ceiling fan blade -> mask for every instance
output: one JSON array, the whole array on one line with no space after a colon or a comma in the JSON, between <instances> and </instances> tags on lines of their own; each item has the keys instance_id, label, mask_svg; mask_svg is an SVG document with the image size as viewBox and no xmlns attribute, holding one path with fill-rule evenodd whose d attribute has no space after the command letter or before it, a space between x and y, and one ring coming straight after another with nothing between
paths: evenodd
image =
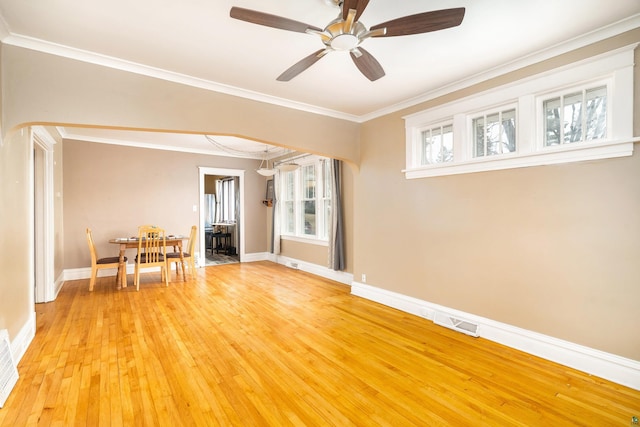
<instances>
[{"instance_id":1,"label":"ceiling fan blade","mask_svg":"<svg viewBox=\"0 0 640 427\"><path fill-rule=\"evenodd\" d=\"M362 73L366 77L370 80L374 81L384 76L385 73L382 67L376 59L367 51L363 47L358 47L358 49L362 55L358 55L352 51L350 55L353 61L357 67Z\"/></svg>"},{"instance_id":2,"label":"ceiling fan blade","mask_svg":"<svg viewBox=\"0 0 640 427\"><path fill-rule=\"evenodd\" d=\"M291 31L304 33L308 29L322 31L322 29L301 22L278 16L239 7L232 7L230 11L230 17L236 19L264 26Z\"/></svg>"},{"instance_id":3,"label":"ceiling fan blade","mask_svg":"<svg viewBox=\"0 0 640 427\"><path fill-rule=\"evenodd\" d=\"M369 2L369 0L344 0L342 7L342 20L346 20L350 9L356 10L355 21L357 21L363 13Z\"/></svg>"},{"instance_id":4,"label":"ceiling fan blade","mask_svg":"<svg viewBox=\"0 0 640 427\"><path fill-rule=\"evenodd\" d=\"M321 49L304 58L300 61L295 64L285 71L277 78L278 81L282 81L284 82L289 81L295 77L299 74L307 69L314 64L326 54L330 51L327 49Z\"/></svg>"},{"instance_id":5,"label":"ceiling fan blade","mask_svg":"<svg viewBox=\"0 0 640 427\"><path fill-rule=\"evenodd\" d=\"M370 31L382 28L388 29L384 35L376 35L373 37L385 37L409 35L431 32L453 27L460 25L464 17L465 12L465 8L453 8L421 13L400 18L382 23L371 27Z\"/></svg>"}]
</instances>

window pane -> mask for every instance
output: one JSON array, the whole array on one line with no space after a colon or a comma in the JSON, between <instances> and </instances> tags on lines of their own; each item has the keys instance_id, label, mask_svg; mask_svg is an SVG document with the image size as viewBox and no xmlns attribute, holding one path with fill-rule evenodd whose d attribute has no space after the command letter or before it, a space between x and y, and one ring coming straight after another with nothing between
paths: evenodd
<instances>
[{"instance_id":1,"label":"window pane","mask_svg":"<svg viewBox=\"0 0 640 427\"><path fill-rule=\"evenodd\" d=\"M284 203L283 207L284 211L284 220L282 225L285 232L291 234L295 234L295 224L294 205L294 201L288 201Z\"/></svg>"},{"instance_id":2,"label":"window pane","mask_svg":"<svg viewBox=\"0 0 640 427\"><path fill-rule=\"evenodd\" d=\"M563 143L573 143L582 140L582 93L576 93L568 95L564 96L563 121L564 138Z\"/></svg>"},{"instance_id":3,"label":"window pane","mask_svg":"<svg viewBox=\"0 0 640 427\"><path fill-rule=\"evenodd\" d=\"M475 157L479 157L484 156L485 152L484 135L484 117L480 117L473 120L473 136L475 148L474 153L475 153Z\"/></svg>"},{"instance_id":4,"label":"window pane","mask_svg":"<svg viewBox=\"0 0 640 427\"><path fill-rule=\"evenodd\" d=\"M286 172L284 176L284 196L285 200L293 200L294 198L295 191L294 180L295 176L294 172Z\"/></svg>"},{"instance_id":5,"label":"window pane","mask_svg":"<svg viewBox=\"0 0 640 427\"><path fill-rule=\"evenodd\" d=\"M421 164L423 165L449 162L453 160L453 127L450 125L442 127L438 127L431 129L422 132L422 143Z\"/></svg>"},{"instance_id":6,"label":"window pane","mask_svg":"<svg viewBox=\"0 0 640 427\"><path fill-rule=\"evenodd\" d=\"M606 86L587 90L586 95L586 131L585 140L592 140L605 138L607 130L607 122L606 118L607 114L607 90Z\"/></svg>"},{"instance_id":7,"label":"window pane","mask_svg":"<svg viewBox=\"0 0 640 427\"><path fill-rule=\"evenodd\" d=\"M422 136L421 141L422 139L421 152L421 160L420 165L426 165L431 163L431 157L432 159L431 152L431 130L427 130L422 132Z\"/></svg>"},{"instance_id":8,"label":"window pane","mask_svg":"<svg viewBox=\"0 0 640 427\"><path fill-rule=\"evenodd\" d=\"M453 162L453 127L450 125L443 127L442 140L442 149L440 157L440 162Z\"/></svg>"},{"instance_id":9,"label":"window pane","mask_svg":"<svg viewBox=\"0 0 640 427\"><path fill-rule=\"evenodd\" d=\"M510 152L514 152L516 148L516 113L515 109L511 109L502 113L502 133L501 137L502 143L502 153Z\"/></svg>"},{"instance_id":10,"label":"window pane","mask_svg":"<svg viewBox=\"0 0 640 427\"><path fill-rule=\"evenodd\" d=\"M304 229L303 233L306 235L316 235L316 204L315 200L308 200L303 202L304 222Z\"/></svg>"},{"instance_id":11,"label":"window pane","mask_svg":"<svg viewBox=\"0 0 640 427\"><path fill-rule=\"evenodd\" d=\"M554 98L544 102L545 126L545 137L544 146L560 145L560 98Z\"/></svg>"},{"instance_id":12,"label":"window pane","mask_svg":"<svg viewBox=\"0 0 640 427\"><path fill-rule=\"evenodd\" d=\"M486 141L487 149L486 151L487 155L493 155L501 153L500 144L501 132L501 128L499 118L499 114L492 114L487 116L486 120L487 122L485 131L486 133Z\"/></svg>"},{"instance_id":13,"label":"window pane","mask_svg":"<svg viewBox=\"0 0 640 427\"><path fill-rule=\"evenodd\" d=\"M302 167L303 186L302 188L303 192L303 199L315 199L316 195L315 165L313 164Z\"/></svg>"}]
</instances>

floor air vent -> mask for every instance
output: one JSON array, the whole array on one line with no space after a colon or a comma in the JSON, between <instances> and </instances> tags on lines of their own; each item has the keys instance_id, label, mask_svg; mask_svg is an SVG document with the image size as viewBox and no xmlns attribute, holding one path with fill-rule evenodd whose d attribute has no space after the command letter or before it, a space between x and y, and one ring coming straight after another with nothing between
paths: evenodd
<instances>
[{"instance_id":1,"label":"floor air vent","mask_svg":"<svg viewBox=\"0 0 640 427\"><path fill-rule=\"evenodd\" d=\"M436 311L434 315L433 321L437 324L463 333L471 336L478 337L478 325L472 322L458 318L449 314L442 312Z\"/></svg>"},{"instance_id":2,"label":"floor air vent","mask_svg":"<svg viewBox=\"0 0 640 427\"><path fill-rule=\"evenodd\" d=\"M18 379L18 372L12 356L9 340L9 335L7 330L0 330L0 408L3 407L11 391L15 385Z\"/></svg>"}]
</instances>

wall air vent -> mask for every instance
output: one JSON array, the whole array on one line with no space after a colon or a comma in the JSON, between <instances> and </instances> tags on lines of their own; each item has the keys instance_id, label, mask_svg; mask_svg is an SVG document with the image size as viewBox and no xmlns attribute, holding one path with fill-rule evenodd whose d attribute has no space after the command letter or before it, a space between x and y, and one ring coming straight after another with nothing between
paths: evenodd
<instances>
[{"instance_id":1,"label":"wall air vent","mask_svg":"<svg viewBox=\"0 0 640 427\"><path fill-rule=\"evenodd\" d=\"M0 408L3 407L11 391L15 385L18 379L18 372L12 356L9 340L9 335L7 329L3 330L0 330Z\"/></svg>"},{"instance_id":2,"label":"wall air vent","mask_svg":"<svg viewBox=\"0 0 640 427\"><path fill-rule=\"evenodd\" d=\"M439 311L435 311L433 321L434 323L457 331L475 337L479 337L478 330L478 325L470 321L458 318L458 317Z\"/></svg>"}]
</instances>

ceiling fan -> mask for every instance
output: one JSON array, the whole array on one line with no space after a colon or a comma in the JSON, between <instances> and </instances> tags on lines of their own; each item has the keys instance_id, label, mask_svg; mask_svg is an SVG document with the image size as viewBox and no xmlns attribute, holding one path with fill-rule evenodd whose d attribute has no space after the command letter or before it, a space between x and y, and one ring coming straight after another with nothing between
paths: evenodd
<instances>
[{"instance_id":1,"label":"ceiling fan","mask_svg":"<svg viewBox=\"0 0 640 427\"><path fill-rule=\"evenodd\" d=\"M276 80L281 81L289 81L308 68L328 53L335 51L349 51L351 58L360 72L370 80L374 81L384 76L385 72L379 63L370 53L360 46L366 39L373 37L388 37L418 34L441 30L461 25L465 12L465 8L454 8L420 13L399 18L375 25L368 29L359 19L370 0L329 0L342 8L339 16L323 29L294 20L253 10L237 7L232 7L229 14L232 18L260 25L296 32L312 34L320 37L325 47L304 58L283 72Z\"/></svg>"}]
</instances>

